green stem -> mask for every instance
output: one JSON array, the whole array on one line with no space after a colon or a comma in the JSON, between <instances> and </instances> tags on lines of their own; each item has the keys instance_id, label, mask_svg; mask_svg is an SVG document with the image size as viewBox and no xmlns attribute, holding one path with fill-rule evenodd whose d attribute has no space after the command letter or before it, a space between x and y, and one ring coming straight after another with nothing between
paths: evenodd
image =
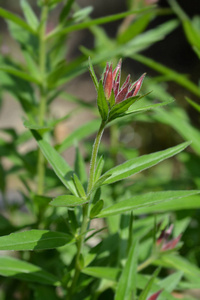
<instances>
[{"instance_id":1,"label":"green stem","mask_svg":"<svg viewBox=\"0 0 200 300\"><path fill-rule=\"evenodd\" d=\"M88 195L93 187L95 175L96 164L98 151L102 135L106 124L102 121L94 143L92 153L90 165L89 177L88 188Z\"/></svg>"},{"instance_id":2,"label":"green stem","mask_svg":"<svg viewBox=\"0 0 200 300\"><path fill-rule=\"evenodd\" d=\"M90 221L88 216L89 210L89 203L87 203L83 205L83 217L82 224L80 230L79 236L77 240L77 251L75 263L75 272L72 281L71 285L68 291L67 298L65 299L70 300L71 298L74 293L81 270L82 266L80 264L80 259L84 242L85 238L85 235ZM99 147L102 135L106 124L103 121L101 124L94 143L91 158L90 167L89 178L87 196L88 202L90 199L90 193L92 189L94 184L95 172L97 158L98 152Z\"/></svg>"},{"instance_id":3,"label":"green stem","mask_svg":"<svg viewBox=\"0 0 200 300\"><path fill-rule=\"evenodd\" d=\"M75 271L72 282L67 295L67 300L70 300L76 288L77 283L81 270L82 266L80 264L80 258L85 237L85 234L87 230L89 222L88 213L89 209L89 205L87 202L84 206L83 204L83 219L82 224L80 230L80 234L77 241L77 251L75 263Z\"/></svg>"},{"instance_id":4,"label":"green stem","mask_svg":"<svg viewBox=\"0 0 200 300\"><path fill-rule=\"evenodd\" d=\"M138 272L144 269L150 265L151 265L153 261L155 261L157 257L153 255L151 256L146 260L138 266L137 270Z\"/></svg>"},{"instance_id":5,"label":"green stem","mask_svg":"<svg viewBox=\"0 0 200 300\"><path fill-rule=\"evenodd\" d=\"M39 51L39 66L41 81L40 90L40 94L39 115L39 125L42 126L44 125L45 116L46 112L47 92L46 71L46 43L45 39L46 23L48 15L48 7L46 4L42 9L39 36L39 42L40 46ZM45 166L45 159L41 151L42 150L39 150L38 155L38 162L37 166L38 178L37 190L37 194L43 194L44 188Z\"/></svg>"}]
</instances>

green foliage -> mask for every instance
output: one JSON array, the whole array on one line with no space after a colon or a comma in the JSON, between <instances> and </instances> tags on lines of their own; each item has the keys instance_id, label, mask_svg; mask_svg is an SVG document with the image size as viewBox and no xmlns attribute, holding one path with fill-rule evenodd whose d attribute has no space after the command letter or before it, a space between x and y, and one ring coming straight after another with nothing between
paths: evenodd
<instances>
[{"instance_id":1,"label":"green foliage","mask_svg":"<svg viewBox=\"0 0 200 300\"><path fill-rule=\"evenodd\" d=\"M0 269L0 274L1 276L17 278L23 281L27 281L48 285L59 285L58 279L51 274L43 270L39 267L37 266L24 261L19 260L12 257L6 256L1 256L0 259L1 264Z\"/></svg>"},{"instance_id":2,"label":"green foliage","mask_svg":"<svg viewBox=\"0 0 200 300\"><path fill-rule=\"evenodd\" d=\"M130 299L131 294L134 295L136 294L136 290L137 270L137 261L138 251L138 247L136 243L134 243L131 247L129 251L129 255L128 257L122 273L118 283L115 298L115 300L123 299L128 300L126 299Z\"/></svg>"},{"instance_id":3,"label":"green foliage","mask_svg":"<svg viewBox=\"0 0 200 300\"><path fill-rule=\"evenodd\" d=\"M1 242L1 246L0 249L3 250L21 250L19 251L28 250L38 250L49 249L58 247L62 246L71 241L71 238L69 234L67 234L56 232L44 230L30 230L32 231L27 231L15 233L10 234L12 235L4 236L0 237Z\"/></svg>"},{"instance_id":4,"label":"green foliage","mask_svg":"<svg viewBox=\"0 0 200 300\"><path fill-rule=\"evenodd\" d=\"M73 0L40 0L32 6L32 2L20 0L21 17L1 7L0 15L7 23L10 36L18 43L20 53L0 54L0 103L3 108L6 95L13 97L21 106L25 129L22 133L16 128L7 127L1 129L0 146L0 186L3 211L0 215L0 251L15 251L14 255L10 252L0 255L1 299L12 299L16 298L35 300L47 299L88 300L113 299L136 300L149 300L151 296L160 291L159 300L174 300L173 291L179 292L179 298L188 299L185 295L185 290L199 288L200 280L199 261L199 239L200 177L199 173L200 133L185 110L165 88L172 81L184 89L183 100L199 113L199 86L186 76L140 53L163 39L181 24L188 42L199 58L200 48L199 17L189 18L175 0L169 0L171 10L148 5L145 1L128 1L129 10L118 14L112 14L93 19L92 15L93 7L81 7ZM113 59L113 70L120 57L138 61L162 75L154 78L146 77L143 83L136 79L132 94L120 84L119 88L126 94L117 102L116 76L112 78L106 87L106 68L100 77L107 60ZM85 95L79 97L65 91L66 84L76 78L75 85L79 90L78 76L89 71L96 90L97 101L86 102ZM71 55L69 43L75 31L89 30L94 39L94 47L89 49L80 45L78 51ZM72 102L74 109L56 119L53 108L58 97L62 101ZM76 128L67 133L63 140L57 139L57 132L63 121L68 122L75 118ZM173 19L152 28L152 21L164 14L173 14ZM103 24L111 24L118 20L116 34L111 38ZM157 145L152 138L156 132L160 133L160 141ZM86 115L87 122L80 124L81 114ZM8 199L11 187L15 201ZM109 100L104 94L109 86ZM125 77L124 71L120 68L121 79ZM90 87L86 85L86 91L90 94ZM147 147L152 139L152 147ZM20 183L15 189L15 181ZM141 134L143 126L147 129ZM55 19L55 12L60 14ZM141 87L141 95L137 94Z\"/></svg>"},{"instance_id":5,"label":"green foliage","mask_svg":"<svg viewBox=\"0 0 200 300\"><path fill-rule=\"evenodd\" d=\"M85 204L87 201L78 197L71 195L61 195L63 196L59 196L53 199L50 204L53 206L66 207L76 206Z\"/></svg>"}]
</instances>

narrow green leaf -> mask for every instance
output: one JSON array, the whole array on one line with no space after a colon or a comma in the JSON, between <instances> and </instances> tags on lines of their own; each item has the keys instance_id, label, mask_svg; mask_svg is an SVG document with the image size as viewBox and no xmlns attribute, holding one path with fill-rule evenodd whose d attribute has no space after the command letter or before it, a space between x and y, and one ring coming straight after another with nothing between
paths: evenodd
<instances>
[{"instance_id":1,"label":"narrow green leaf","mask_svg":"<svg viewBox=\"0 0 200 300\"><path fill-rule=\"evenodd\" d=\"M89 136L93 133L97 131L100 125L100 121L99 119L95 119L93 120L88 122L72 132L61 144L56 146L56 150L57 148L58 152L62 152L74 144L74 142L77 142Z\"/></svg>"},{"instance_id":2,"label":"narrow green leaf","mask_svg":"<svg viewBox=\"0 0 200 300\"><path fill-rule=\"evenodd\" d=\"M199 112L200 112L200 105L189 98L187 97L185 97L188 103Z\"/></svg>"},{"instance_id":3,"label":"narrow green leaf","mask_svg":"<svg viewBox=\"0 0 200 300\"><path fill-rule=\"evenodd\" d=\"M38 54L39 48L39 41L37 36L32 34L15 23L11 22L12 21L7 21L10 34L13 38L13 39L17 41L21 47L23 54L26 52L28 52L32 59L36 64L37 65L38 58L39 52ZM38 71L36 74L32 73L30 74L33 76L37 75L36 76L37 79L41 77L40 73Z\"/></svg>"},{"instance_id":4,"label":"narrow green leaf","mask_svg":"<svg viewBox=\"0 0 200 300\"><path fill-rule=\"evenodd\" d=\"M71 7L74 1L75 0L68 0L64 6L59 17L59 20L61 23L65 21L68 16L69 12L70 14Z\"/></svg>"},{"instance_id":5,"label":"narrow green leaf","mask_svg":"<svg viewBox=\"0 0 200 300\"><path fill-rule=\"evenodd\" d=\"M184 272L184 276L190 278L196 279L199 283L200 285L200 271L198 267L190 262L184 258L177 255L171 254L167 254L169 255L162 255L159 259L154 262L157 265L162 266L168 268L172 268L176 270L180 270L180 271Z\"/></svg>"},{"instance_id":6,"label":"narrow green leaf","mask_svg":"<svg viewBox=\"0 0 200 300\"><path fill-rule=\"evenodd\" d=\"M155 120L163 123L169 125L169 126L174 128L185 140L193 142L191 144L191 148L192 148L198 153L200 153L200 131L196 128L190 124L187 116L183 110L181 111L178 107L176 108L172 108L174 109L169 112L164 110L161 110L156 114L153 117Z\"/></svg>"},{"instance_id":7,"label":"narrow green leaf","mask_svg":"<svg viewBox=\"0 0 200 300\"><path fill-rule=\"evenodd\" d=\"M21 0L20 3L23 10L23 12L27 22L31 27L34 31L36 31L38 27L39 23L37 18L34 12L29 4L27 0Z\"/></svg>"},{"instance_id":8,"label":"narrow green leaf","mask_svg":"<svg viewBox=\"0 0 200 300\"><path fill-rule=\"evenodd\" d=\"M74 174L73 177L74 183L77 190L78 195L82 198L86 198L86 194L83 186L76 174Z\"/></svg>"},{"instance_id":9,"label":"narrow green leaf","mask_svg":"<svg viewBox=\"0 0 200 300\"><path fill-rule=\"evenodd\" d=\"M112 88L111 95L108 101L110 105L110 109L111 108L115 105L115 95L113 90Z\"/></svg>"},{"instance_id":10,"label":"narrow green leaf","mask_svg":"<svg viewBox=\"0 0 200 300\"><path fill-rule=\"evenodd\" d=\"M35 32L30 26L19 17L6 10L2 8L0 8L0 16L6 19L7 20L9 20L13 22L21 27L26 30L34 34Z\"/></svg>"},{"instance_id":11,"label":"narrow green leaf","mask_svg":"<svg viewBox=\"0 0 200 300\"><path fill-rule=\"evenodd\" d=\"M6 277L12 277L25 281L29 281L38 283L42 284L53 285L60 285L56 277L37 266L24 261L19 260L15 258L7 256L0 256L0 275Z\"/></svg>"},{"instance_id":12,"label":"narrow green leaf","mask_svg":"<svg viewBox=\"0 0 200 300\"><path fill-rule=\"evenodd\" d=\"M97 166L95 172L95 182L100 178L104 165L104 161L103 156L101 156L98 161Z\"/></svg>"},{"instance_id":13,"label":"narrow green leaf","mask_svg":"<svg viewBox=\"0 0 200 300\"><path fill-rule=\"evenodd\" d=\"M95 183L90 193L98 189L98 188L102 186L106 179L107 179L112 175L110 174L104 174L106 175L102 175Z\"/></svg>"},{"instance_id":14,"label":"narrow green leaf","mask_svg":"<svg viewBox=\"0 0 200 300\"><path fill-rule=\"evenodd\" d=\"M100 213L103 208L104 204L104 201L101 199L95 203L90 212L90 217L91 219L95 217Z\"/></svg>"},{"instance_id":15,"label":"narrow green leaf","mask_svg":"<svg viewBox=\"0 0 200 300\"><path fill-rule=\"evenodd\" d=\"M102 210L98 216L99 217L106 217L114 215L120 214L127 211L136 210L140 208L146 207L148 207L139 211L143 211L143 213L148 213L150 205L155 207L151 207L151 212L155 212L156 211L156 207L155 205L159 205L162 202L166 202L178 199L181 199L180 204L182 200L182 198L186 197L200 193L200 191L195 190L191 190L189 191L169 191L153 192L140 195L136 195L132 197L129 199L121 201L109 207ZM170 206L169 204L169 209L167 210L170 210Z\"/></svg>"},{"instance_id":16,"label":"narrow green leaf","mask_svg":"<svg viewBox=\"0 0 200 300\"><path fill-rule=\"evenodd\" d=\"M85 20L83 19L87 19L93 10L93 7L92 6L88 6L86 7L85 7L75 12L72 17L73 18L75 22L79 22Z\"/></svg>"},{"instance_id":17,"label":"narrow green leaf","mask_svg":"<svg viewBox=\"0 0 200 300\"><path fill-rule=\"evenodd\" d=\"M0 70L16 76L17 77L18 77L27 81L32 82L38 84L40 84L40 81L36 78L30 75L29 74L17 69L16 69L13 67L5 65L1 65L0 68Z\"/></svg>"},{"instance_id":18,"label":"narrow green leaf","mask_svg":"<svg viewBox=\"0 0 200 300\"><path fill-rule=\"evenodd\" d=\"M148 213L153 214L157 212L161 212L185 210L195 209L199 209L200 207L200 196L198 195L197 195L194 194L187 197L174 199L173 201L167 202L159 203L155 206L150 207L140 208L134 212L136 213L134 214L144 214ZM197 190L197 192L196 194L199 192Z\"/></svg>"},{"instance_id":19,"label":"narrow green leaf","mask_svg":"<svg viewBox=\"0 0 200 300\"><path fill-rule=\"evenodd\" d=\"M28 231L13 233L9 235L0 237L0 250L16 250L20 251L29 250L36 250L53 249L64 245L71 242L72 241L72 237L68 234L59 232L55 232L46 230L31 230L29 231Z\"/></svg>"},{"instance_id":20,"label":"narrow green leaf","mask_svg":"<svg viewBox=\"0 0 200 300\"><path fill-rule=\"evenodd\" d=\"M147 284L145 288L140 295L138 299L139 300L146 300L151 289L155 279L155 277L156 279L160 271L160 268L156 270L153 274L151 278Z\"/></svg>"},{"instance_id":21,"label":"narrow green leaf","mask_svg":"<svg viewBox=\"0 0 200 300\"><path fill-rule=\"evenodd\" d=\"M159 286L169 292L173 292L174 291L181 280L183 276L183 272L182 271L178 271L178 272L173 273L167 277L162 280L159 284Z\"/></svg>"},{"instance_id":22,"label":"narrow green leaf","mask_svg":"<svg viewBox=\"0 0 200 300\"><path fill-rule=\"evenodd\" d=\"M99 85L96 75L94 71L93 66L89 57L89 68L90 74L96 89L98 92Z\"/></svg>"},{"instance_id":23,"label":"narrow green leaf","mask_svg":"<svg viewBox=\"0 0 200 300\"><path fill-rule=\"evenodd\" d=\"M63 195L55 198L50 202L50 205L58 207L70 207L82 205L88 202L87 200L71 195Z\"/></svg>"},{"instance_id":24,"label":"narrow green leaf","mask_svg":"<svg viewBox=\"0 0 200 300\"><path fill-rule=\"evenodd\" d=\"M87 181L87 175L85 162L83 156L82 156L80 151L78 147L76 147L76 151L75 164L75 168L74 166L75 172L83 185L85 185Z\"/></svg>"},{"instance_id":25,"label":"narrow green leaf","mask_svg":"<svg viewBox=\"0 0 200 300\"><path fill-rule=\"evenodd\" d=\"M191 143L187 142L178 145L174 147L161 151L150 154L145 155L129 160L122 164L111 169L102 176L109 175L111 176L105 180L104 180L103 184L109 184L126 178L142 171L153 166L166 159L173 156L182 151Z\"/></svg>"},{"instance_id":26,"label":"narrow green leaf","mask_svg":"<svg viewBox=\"0 0 200 300\"><path fill-rule=\"evenodd\" d=\"M31 130L32 134L36 140L40 148L47 160L49 162L53 169L56 174L62 182L73 194L77 195L76 189L73 182L72 178L73 172L69 165L67 163L52 146L43 139L42 138L39 134L39 133L34 130Z\"/></svg>"},{"instance_id":27,"label":"narrow green leaf","mask_svg":"<svg viewBox=\"0 0 200 300\"><path fill-rule=\"evenodd\" d=\"M32 124L28 121L26 121L28 120L24 121L24 125L26 129L27 128L29 129L38 131L41 135L42 134L45 132L52 130L53 128L46 126L40 126L36 124Z\"/></svg>"},{"instance_id":28,"label":"narrow green leaf","mask_svg":"<svg viewBox=\"0 0 200 300\"><path fill-rule=\"evenodd\" d=\"M130 56L132 57L132 58L140 62L157 71L169 77L169 79L174 81L185 88L186 88L194 94L198 96L200 96L200 91L199 87L189 80L184 75L180 74L161 64L151 59L139 54L135 54Z\"/></svg>"},{"instance_id":29,"label":"narrow green leaf","mask_svg":"<svg viewBox=\"0 0 200 300\"><path fill-rule=\"evenodd\" d=\"M121 44L127 43L128 42L136 36L143 32L148 25L154 13L150 12L140 16L134 20L132 24L130 24L130 26L121 32L119 34L117 38L118 42Z\"/></svg>"},{"instance_id":30,"label":"narrow green leaf","mask_svg":"<svg viewBox=\"0 0 200 300\"><path fill-rule=\"evenodd\" d=\"M152 7L147 7L149 8L146 8L138 10L132 10L125 12L104 17L88 21L80 23L81 24L75 24L67 27L61 30L59 30L57 29L47 35L47 39L51 38L58 35L65 35L71 32L88 28L94 25L98 25L106 23L111 22L124 18L129 15L133 15L138 14L145 11L150 9Z\"/></svg>"},{"instance_id":31,"label":"narrow green leaf","mask_svg":"<svg viewBox=\"0 0 200 300\"><path fill-rule=\"evenodd\" d=\"M117 281L118 278L120 274L121 270L117 268L103 267L88 267L83 269L82 268L82 273L95 277L99 278L106 279L113 281Z\"/></svg>"},{"instance_id":32,"label":"narrow green leaf","mask_svg":"<svg viewBox=\"0 0 200 300\"><path fill-rule=\"evenodd\" d=\"M134 242L131 247L128 256L125 266L123 270L120 278L118 284L115 296L115 300L121 300L121 299L125 300L129 300L131 296L132 292L135 296L136 290L136 284L137 268L138 248L138 243Z\"/></svg>"},{"instance_id":33,"label":"narrow green leaf","mask_svg":"<svg viewBox=\"0 0 200 300\"><path fill-rule=\"evenodd\" d=\"M108 107L108 103L105 96L104 91L104 89L102 81L100 81L99 84L97 100L97 104L99 111L100 114L103 121L106 121L108 117L109 108Z\"/></svg>"},{"instance_id":34,"label":"narrow green leaf","mask_svg":"<svg viewBox=\"0 0 200 300\"><path fill-rule=\"evenodd\" d=\"M129 107L139 99L139 96L135 96L130 98L129 98L113 106L109 113L109 121L111 121L119 117L123 116L125 112L129 109Z\"/></svg>"},{"instance_id":35,"label":"narrow green leaf","mask_svg":"<svg viewBox=\"0 0 200 300\"><path fill-rule=\"evenodd\" d=\"M24 58L25 58L29 74L31 74L34 78L38 78L39 80L37 81L41 81L41 75L40 75L38 67L36 63L33 58L27 50L28 49L24 49L22 50L23 54Z\"/></svg>"},{"instance_id":36,"label":"narrow green leaf","mask_svg":"<svg viewBox=\"0 0 200 300\"><path fill-rule=\"evenodd\" d=\"M171 32L178 26L179 22L176 20L171 20L169 21L164 23L152 29L147 30L144 32L136 36L131 40L127 43L120 47L125 51L122 52L124 56L128 56L131 57L136 53L140 52L145 49L146 49L157 42L162 40Z\"/></svg>"},{"instance_id":37,"label":"narrow green leaf","mask_svg":"<svg viewBox=\"0 0 200 300\"><path fill-rule=\"evenodd\" d=\"M192 25L191 21L189 20L184 20L183 23L183 27L187 38L189 42L192 46L198 48L196 49L200 50L200 35Z\"/></svg>"},{"instance_id":38,"label":"narrow green leaf","mask_svg":"<svg viewBox=\"0 0 200 300\"><path fill-rule=\"evenodd\" d=\"M140 101L138 101L132 106L128 109L126 113L127 115L129 114L141 112L149 110L154 109L170 104L174 102L174 101L172 98L171 100L159 103L153 104L143 105L145 104L140 103Z\"/></svg>"},{"instance_id":39,"label":"narrow green leaf","mask_svg":"<svg viewBox=\"0 0 200 300\"><path fill-rule=\"evenodd\" d=\"M199 33L193 25L189 18L176 1L172 0L169 0L169 2L171 6L174 11L178 16L182 22L183 27L185 32L186 38L187 36L188 41L191 45L197 47L200 51L200 35Z\"/></svg>"}]
</instances>

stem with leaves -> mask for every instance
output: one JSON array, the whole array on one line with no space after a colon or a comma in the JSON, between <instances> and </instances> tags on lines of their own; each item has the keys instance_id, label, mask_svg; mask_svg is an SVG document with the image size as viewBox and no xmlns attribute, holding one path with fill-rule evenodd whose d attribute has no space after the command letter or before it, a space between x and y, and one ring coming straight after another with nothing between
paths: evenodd
<instances>
[{"instance_id":1,"label":"stem with leaves","mask_svg":"<svg viewBox=\"0 0 200 300\"><path fill-rule=\"evenodd\" d=\"M46 112L47 92L46 71L46 42L45 37L46 27L46 23L48 16L48 5L44 5L42 9L41 15L41 19L39 33L39 66L41 83L40 88L40 94L39 115L39 125L42 126L44 125L45 116ZM42 150L39 150L38 157L38 166L37 164L38 175L37 194L42 195L43 193L44 188L45 166L45 159L41 151Z\"/></svg>"},{"instance_id":2,"label":"stem with leaves","mask_svg":"<svg viewBox=\"0 0 200 300\"><path fill-rule=\"evenodd\" d=\"M83 245L84 245L85 235L90 221L88 216L89 208L89 203L87 203L83 205L82 213L83 211L83 218L82 223L77 241L77 251L75 263L75 272L72 281L71 285L68 291L67 300L70 300L72 296L74 293L77 283L81 270L81 265L80 261ZM90 164L89 178L88 185L87 195L87 199L89 202L91 196L91 192L95 182L95 174L97 158L100 143L102 135L106 125L106 123L102 121L94 143L93 146L92 154Z\"/></svg>"},{"instance_id":3,"label":"stem with leaves","mask_svg":"<svg viewBox=\"0 0 200 300\"><path fill-rule=\"evenodd\" d=\"M88 187L88 195L89 195L93 187L94 183L95 173L97 157L99 147L102 135L106 125L107 124L103 121L102 121L93 146L92 154L90 164L89 178Z\"/></svg>"}]
</instances>

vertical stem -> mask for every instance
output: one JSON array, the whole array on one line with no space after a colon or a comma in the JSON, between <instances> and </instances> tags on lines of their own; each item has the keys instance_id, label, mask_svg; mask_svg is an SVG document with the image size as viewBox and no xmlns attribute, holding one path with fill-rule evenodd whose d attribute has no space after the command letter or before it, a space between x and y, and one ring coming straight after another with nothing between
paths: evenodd
<instances>
[{"instance_id":1,"label":"vertical stem","mask_svg":"<svg viewBox=\"0 0 200 300\"><path fill-rule=\"evenodd\" d=\"M94 182L95 171L97 158L98 151L102 135L106 124L102 121L94 143L92 153L90 165L89 177L88 188L88 193L90 192L93 186Z\"/></svg>"},{"instance_id":2,"label":"vertical stem","mask_svg":"<svg viewBox=\"0 0 200 300\"><path fill-rule=\"evenodd\" d=\"M46 23L48 15L48 6L44 5L42 9L41 15L41 19L39 37L39 42L40 46L39 51L39 67L41 80L40 93L39 115L39 125L42 126L44 125L44 121L46 112L47 90L46 73L46 43L45 39ZM37 165L38 175L37 194L43 194L44 187L45 167L45 160L41 150L38 150L38 163Z\"/></svg>"},{"instance_id":3,"label":"vertical stem","mask_svg":"<svg viewBox=\"0 0 200 300\"><path fill-rule=\"evenodd\" d=\"M83 205L83 217L82 224L80 230L79 236L77 242L77 251L75 263L75 271L70 288L69 288L66 300L70 300L76 288L77 283L81 270L80 262L80 258L82 251L83 246L85 237L85 234L87 230L89 222L88 214L89 210L89 203L87 203ZM99 147L102 135L106 124L102 121L94 143L91 157L90 166L89 178L87 195L88 201L90 197L90 191L92 190L94 183L95 171L98 152Z\"/></svg>"},{"instance_id":4,"label":"vertical stem","mask_svg":"<svg viewBox=\"0 0 200 300\"><path fill-rule=\"evenodd\" d=\"M75 263L75 271L71 285L68 291L67 298L65 299L70 300L75 291L78 279L81 271L80 258L84 241L85 237L85 233L87 229L89 221L88 217L89 205L87 202L84 206L83 204L83 219L82 224L80 229L80 233L79 237L77 241L77 251Z\"/></svg>"}]
</instances>

